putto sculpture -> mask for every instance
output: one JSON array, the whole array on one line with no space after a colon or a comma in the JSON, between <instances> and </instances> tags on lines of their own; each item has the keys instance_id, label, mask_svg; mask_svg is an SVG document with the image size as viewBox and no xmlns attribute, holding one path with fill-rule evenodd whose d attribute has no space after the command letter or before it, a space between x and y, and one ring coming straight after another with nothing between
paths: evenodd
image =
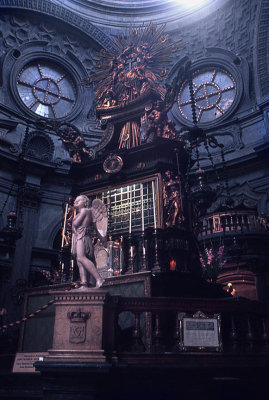
<instances>
[{"instance_id":1,"label":"putto sculpture","mask_svg":"<svg viewBox=\"0 0 269 400\"><path fill-rule=\"evenodd\" d=\"M95 264L94 253L93 238L96 234L102 243L106 243L107 225L108 221L106 205L99 199L93 199L92 204L90 208L90 201L86 195L79 195L74 202L74 207L76 211L76 214L73 219L72 226L72 252L73 256L76 260L78 266L80 277L80 290L88 287L89 283L89 274L92 275L96 282L96 288L101 287L105 280L100 275Z\"/></svg>"}]
</instances>

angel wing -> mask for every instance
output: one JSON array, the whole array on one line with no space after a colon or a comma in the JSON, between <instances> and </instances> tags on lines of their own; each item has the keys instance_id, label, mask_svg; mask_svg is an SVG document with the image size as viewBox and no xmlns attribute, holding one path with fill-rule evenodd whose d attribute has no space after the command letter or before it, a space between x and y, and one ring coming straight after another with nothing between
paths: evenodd
<instances>
[{"instance_id":1,"label":"angel wing","mask_svg":"<svg viewBox=\"0 0 269 400\"><path fill-rule=\"evenodd\" d=\"M98 199L94 199L92 202L92 206L91 208L93 216L93 221L96 225L96 228L98 232L102 239L105 239L107 234L107 227L108 223L107 210L105 205L102 200Z\"/></svg>"}]
</instances>

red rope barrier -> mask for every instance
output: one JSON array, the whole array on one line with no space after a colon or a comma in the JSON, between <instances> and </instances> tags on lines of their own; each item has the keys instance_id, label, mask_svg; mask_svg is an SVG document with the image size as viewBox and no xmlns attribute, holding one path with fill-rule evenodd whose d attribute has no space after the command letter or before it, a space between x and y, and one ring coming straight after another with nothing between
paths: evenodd
<instances>
[{"instance_id":1,"label":"red rope barrier","mask_svg":"<svg viewBox=\"0 0 269 400\"><path fill-rule=\"evenodd\" d=\"M46 309L52 304L54 303L54 300L50 300L47 304L43 305L41 308L30 314L21 318L21 319L11 323L4 325L0 326L0 330L6 329L10 327L12 327L16 325L19 325L29 319L32 318L42 311Z\"/></svg>"},{"instance_id":2,"label":"red rope barrier","mask_svg":"<svg viewBox=\"0 0 269 400\"><path fill-rule=\"evenodd\" d=\"M48 302L48 303L44 305L39 309L30 314L25 316L18 320L11 323L0 326L0 330L3 330L14 326L19 325L24 322L31 318L35 317L38 314L46 309L55 302L54 301L53 299ZM70 285L70 287L65 291L69 291L73 288L77 288L81 286L81 284L79 283L74 283Z\"/></svg>"}]
</instances>

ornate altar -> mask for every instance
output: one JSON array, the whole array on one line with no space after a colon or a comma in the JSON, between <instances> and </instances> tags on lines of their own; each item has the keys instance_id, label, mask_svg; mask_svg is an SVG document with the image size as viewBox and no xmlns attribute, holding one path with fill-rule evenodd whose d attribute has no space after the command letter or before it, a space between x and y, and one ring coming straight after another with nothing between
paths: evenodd
<instances>
[{"instance_id":1,"label":"ornate altar","mask_svg":"<svg viewBox=\"0 0 269 400\"><path fill-rule=\"evenodd\" d=\"M104 132L100 143L91 148L81 146L79 154L74 147L72 155L77 167L73 169L74 194L82 193L92 200L99 197L106 205L108 213L108 244L106 249L96 242L95 255L98 270L105 278L147 271L152 271L153 275L160 273L177 272L183 274L199 276L200 272L198 249L192 231L192 209L187 199L185 176L191 164L191 150L176 129L174 122L170 120L167 113L172 106L180 82L186 74L184 69L177 70L172 79L165 81L172 52L178 46L170 41L168 35L163 34L164 27L157 28L151 25L138 30L130 28L128 37L117 37L117 53L113 54L103 50L97 54L98 60L96 64L97 72L83 82L85 85L95 83L96 115ZM66 145L70 133L65 126L62 139ZM76 148L78 140L72 142ZM68 208L65 215L71 214ZM70 220L66 216L66 224Z\"/></svg>"}]
</instances>

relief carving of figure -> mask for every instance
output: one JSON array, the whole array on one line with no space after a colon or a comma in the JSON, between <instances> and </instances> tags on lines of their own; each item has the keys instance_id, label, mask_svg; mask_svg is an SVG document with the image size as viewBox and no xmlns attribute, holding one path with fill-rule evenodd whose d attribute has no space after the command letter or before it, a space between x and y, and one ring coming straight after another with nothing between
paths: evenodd
<instances>
[{"instance_id":1,"label":"relief carving of figure","mask_svg":"<svg viewBox=\"0 0 269 400\"><path fill-rule=\"evenodd\" d=\"M102 243L106 243L107 223L108 223L107 212L105 205L100 199L93 199L91 208L89 199L84 195L79 195L74 202L74 206L76 213L72 223L72 231L73 235L72 240L72 253L76 260L79 270L81 282L81 288L88 288L88 274L92 275L96 281L96 288L101 287L104 281L97 270L95 263L94 254L93 238L96 233Z\"/></svg>"}]
</instances>

